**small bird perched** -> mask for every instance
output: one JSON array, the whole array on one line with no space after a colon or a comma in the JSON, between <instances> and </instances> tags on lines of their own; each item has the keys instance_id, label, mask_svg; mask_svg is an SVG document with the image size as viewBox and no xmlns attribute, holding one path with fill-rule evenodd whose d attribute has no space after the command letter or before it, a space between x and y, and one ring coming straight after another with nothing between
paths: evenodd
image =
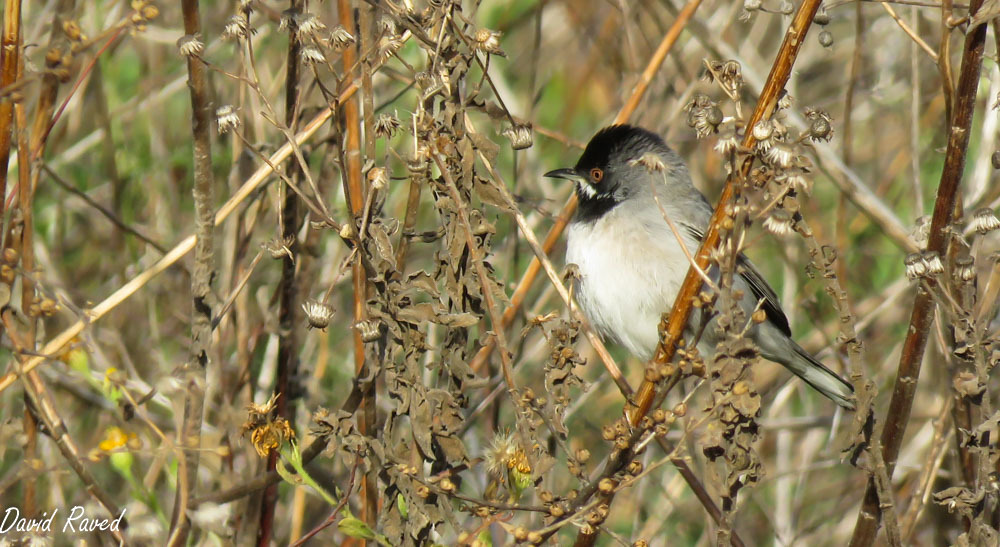
<instances>
[{"instance_id":1,"label":"small bird perched","mask_svg":"<svg viewBox=\"0 0 1000 547\"><path fill-rule=\"evenodd\" d=\"M704 196L694 187L684 161L657 135L639 127L616 125L601 130L592 138L575 167L550 171L545 176L575 181L579 206L567 230L568 244L565 260L578 266L577 299L585 314L603 336L612 338L640 359L650 360L659 342L658 326L661 315L670 309L686 275L690 263L665 217L671 220L692 257L696 253L714 210ZM777 297L755 266L741 253L732 287L744 295L740 304L749 317L762 300L766 321L753 325L748 334L765 358L781 364L841 407L854 410L853 386L803 350L792 338L789 325ZM700 353L711 356L721 336L713 319L706 328L698 344ZM651 163L662 164L662 170L649 168ZM699 324L695 313L690 325ZM718 277L717 267L708 275Z\"/></svg>"}]
</instances>

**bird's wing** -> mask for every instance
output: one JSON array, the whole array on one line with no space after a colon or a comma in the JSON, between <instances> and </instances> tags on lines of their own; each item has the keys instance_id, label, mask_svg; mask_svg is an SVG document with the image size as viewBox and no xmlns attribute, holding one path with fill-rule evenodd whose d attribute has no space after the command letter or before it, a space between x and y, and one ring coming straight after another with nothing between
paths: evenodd
<instances>
[{"instance_id":1,"label":"bird's wing","mask_svg":"<svg viewBox=\"0 0 1000 547\"><path fill-rule=\"evenodd\" d=\"M757 301L763 300L763 308L769 320L787 336L792 336L788 320L781 308L779 300L776 294L753 263L742 253L739 254L737 266L737 274L746 282ZM690 225L682 223L683 228L699 242L703 240L704 235L703 231Z\"/></svg>"}]
</instances>

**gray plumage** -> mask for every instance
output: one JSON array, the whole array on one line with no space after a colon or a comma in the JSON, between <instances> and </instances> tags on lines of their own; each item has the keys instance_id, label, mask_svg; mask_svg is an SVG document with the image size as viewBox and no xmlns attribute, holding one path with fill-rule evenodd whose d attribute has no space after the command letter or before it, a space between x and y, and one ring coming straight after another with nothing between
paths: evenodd
<instances>
[{"instance_id":1,"label":"gray plumage","mask_svg":"<svg viewBox=\"0 0 1000 547\"><path fill-rule=\"evenodd\" d=\"M658 324L662 313L669 311L690 265L663 213L672 220L692 257L696 253L714 208L693 185L684 162L657 135L643 129L624 125L605 128L593 137L575 167L550 172L545 175L574 180L580 207L567 230L567 262L578 265L580 276L576 290L577 299L585 314L603 336L613 339L641 359L650 360L659 341ZM854 409L853 387L791 340L789 326L776 295L752 263L741 254L733 287L745 294L740 304L749 317L761 299L768 320L751 328L749 335L766 359L780 363L843 408ZM707 357L713 355L719 336L714 321L704 331L697 349ZM663 172L652 169L638 161L650 152L662 162Z\"/></svg>"}]
</instances>

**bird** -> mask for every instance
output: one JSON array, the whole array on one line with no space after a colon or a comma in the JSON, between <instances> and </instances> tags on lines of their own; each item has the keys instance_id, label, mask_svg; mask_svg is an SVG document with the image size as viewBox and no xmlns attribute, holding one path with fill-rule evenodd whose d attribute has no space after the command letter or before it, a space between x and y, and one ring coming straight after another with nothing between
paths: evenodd
<instances>
[{"instance_id":1,"label":"bird","mask_svg":"<svg viewBox=\"0 0 1000 547\"><path fill-rule=\"evenodd\" d=\"M575 297L585 316L605 339L612 339L639 359L651 360L660 340L658 325L662 314L671 308L691 263L678 241L683 240L690 256L694 256L707 229L714 208L694 185L684 161L656 133L632 125L615 125L602 129L592 137L575 166L546 172L544 176L573 181L579 205L567 228L566 263L575 265ZM749 317L761 301L766 320L753 324L748 333L764 358L782 365L842 408L853 410L856 404L852 385L812 356L792 339L789 324L775 293L753 263L740 253L733 282L734 294L743 293L740 304ZM721 335L714 319L708 323L696 347L703 356L711 356ZM700 321L693 313L687 332ZM718 278L718 267L713 267L708 275Z\"/></svg>"}]
</instances>

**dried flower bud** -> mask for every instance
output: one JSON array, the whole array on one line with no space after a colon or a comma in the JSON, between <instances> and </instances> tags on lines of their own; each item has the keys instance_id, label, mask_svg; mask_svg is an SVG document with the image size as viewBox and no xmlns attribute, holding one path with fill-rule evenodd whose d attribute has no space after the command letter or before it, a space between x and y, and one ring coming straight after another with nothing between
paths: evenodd
<instances>
[{"instance_id":1,"label":"dried flower bud","mask_svg":"<svg viewBox=\"0 0 1000 547\"><path fill-rule=\"evenodd\" d=\"M441 490L447 493L451 493L456 490L456 486L449 478L445 477L445 478L441 479L438 485Z\"/></svg>"},{"instance_id":2,"label":"dried flower bud","mask_svg":"<svg viewBox=\"0 0 1000 547\"><path fill-rule=\"evenodd\" d=\"M341 25L334 27L329 36L329 44L337 51L341 51L354 44L357 39Z\"/></svg>"},{"instance_id":3,"label":"dried flower bud","mask_svg":"<svg viewBox=\"0 0 1000 547\"><path fill-rule=\"evenodd\" d=\"M262 246L269 254L274 259L280 259L284 257L293 258L293 255L291 249L295 242L295 236L290 235L283 238L273 238L263 243Z\"/></svg>"},{"instance_id":4,"label":"dried flower bud","mask_svg":"<svg viewBox=\"0 0 1000 547\"><path fill-rule=\"evenodd\" d=\"M316 34L326 29L326 25L319 20L313 13L304 13L298 17L296 30L298 38L301 40L311 37L315 37Z\"/></svg>"},{"instance_id":5,"label":"dried flower bud","mask_svg":"<svg viewBox=\"0 0 1000 547\"><path fill-rule=\"evenodd\" d=\"M527 529L522 526L518 526L514 529L513 534L515 541L520 542L526 542L529 533Z\"/></svg>"},{"instance_id":6,"label":"dried flower bud","mask_svg":"<svg viewBox=\"0 0 1000 547\"><path fill-rule=\"evenodd\" d=\"M558 518L564 515L565 511L563 507L559 504L553 504L549 506L549 515L553 517Z\"/></svg>"},{"instance_id":7,"label":"dried flower bud","mask_svg":"<svg viewBox=\"0 0 1000 547\"><path fill-rule=\"evenodd\" d=\"M740 142L735 132L729 131L720 136L714 148L715 151L723 155L728 155L738 149L740 145Z\"/></svg>"},{"instance_id":8,"label":"dried flower bud","mask_svg":"<svg viewBox=\"0 0 1000 547\"><path fill-rule=\"evenodd\" d=\"M675 416L680 417L685 417L688 408L686 403L681 402L674 407L672 411Z\"/></svg>"},{"instance_id":9,"label":"dried flower bud","mask_svg":"<svg viewBox=\"0 0 1000 547\"><path fill-rule=\"evenodd\" d=\"M178 39L176 43L180 53L182 56L189 57L198 56L202 54L204 50L204 45L200 40L200 34L195 34L193 35L185 35Z\"/></svg>"},{"instance_id":10,"label":"dried flower bud","mask_svg":"<svg viewBox=\"0 0 1000 547\"><path fill-rule=\"evenodd\" d=\"M377 117L373 125L376 136L382 138L390 138L394 136L401 126L400 122L396 116L383 113Z\"/></svg>"},{"instance_id":11,"label":"dried flower bud","mask_svg":"<svg viewBox=\"0 0 1000 547\"><path fill-rule=\"evenodd\" d=\"M520 150L530 148L533 144L532 130L531 125L525 124L515 124L505 129L502 134L509 139L514 150Z\"/></svg>"},{"instance_id":12,"label":"dried flower bud","mask_svg":"<svg viewBox=\"0 0 1000 547\"><path fill-rule=\"evenodd\" d=\"M824 29L820 32L818 36L818 40L821 46L828 48L833 45L833 37L832 33Z\"/></svg>"},{"instance_id":13,"label":"dried flower bud","mask_svg":"<svg viewBox=\"0 0 1000 547\"><path fill-rule=\"evenodd\" d=\"M500 46L500 39L501 33L490 29L480 28L474 33L475 48L478 50L488 54L493 54L503 56L505 55Z\"/></svg>"},{"instance_id":14,"label":"dried flower bud","mask_svg":"<svg viewBox=\"0 0 1000 547\"><path fill-rule=\"evenodd\" d=\"M310 300L303 303L302 307L306 315L308 323L310 328L324 330L328 327L330 320L334 314L333 308L324 303Z\"/></svg>"},{"instance_id":15,"label":"dried flower bud","mask_svg":"<svg viewBox=\"0 0 1000 547\"><path fill-rule=\"evenodd\" d=\"M936 251L926 250L920 255L926 267L926 271L927 275L934 276L944 272L944 266L939 255Z\"/></svg>"},{"instance_id":16,"label":"dried flower bud","mask_svg":"<svg viewBox=\"0 0 1000 547\"><path fill-rule=\"evenodd\" d=\"M612 494L616 486L614 481L610 478L605 477L600 480L598 486L599 491L605 495Z\"/></svg>"},{"instance_id":17,"label":"dried flower bud","mask_svg":"<svg viewBox=\"0 0 1000 547\"><path fill-rule=\"evenodd\" d=\"M791 213L784 209L774 209L768 217L764 220L763 227L770 232L778 236L783 236L791 233L793 226L793 217Z\"/></svg>"},{"instance_id":18,"label":"dried flower bud","mask_svg":"<svg viewBox=\"0 0 1000 547\"><path fill-rule=\"evenodd\" d=\"M626 472L632 475L637 475L641 473L643 469L643 464L638 460L633 460L627 465Z\"/></svg>"},{"instance_id":19,"label":"dried flower bud","mask_svg":"<svg viewBox=\"0 0 1000 547\"><path fill-rule=\"evenodd\" d=\"M752 135L755 140L759 142L764 142L769 141L774 132L774 124L769 120L759 120L754 126L752 130Z\"/></svg>"},{"instance_id":20,"label":"dried flower bud","mask_svg":"<svg viewBox=\"0 0 1000 547\"><path fill-rule=\"evenodd\" d=\"M828 119L820 117L811 121L808 132L810 138L814 141L820 141L829 142L833 135L832 127Z\"/></svg>"},{"instance_id":21,"label":"dried flower bud","mask_svg":"<svg viewBox=\"0 0 1000 547\"><path fill-rule=\"evenodd\" d=\"M241 120L235 107L227 104L216 109L217 127L219 134L224 134L239 128L241 124Z\"/></svg>"},{"instance_id":22,"label":"dried flower bud","mask_svg":"<svg viewBox=\"0 0 1000 547\"><path fill-rule=\"evenodd\" d=\"M908 279L914 280L925 275L927 269L920 253L916 252L907 255L904 261L905 267L905 273Z\"/></svg>"},{"instance_id":23,"label":"dried flower bud","mask_svg":"<svg viewBox=\"0 0 1000 547\"><path fill-rule=\"evenodd\" d=\"M963 256L956 259L953 274L956 280L963 282L970 282L975 279L976 275L973 256Z\"/></svg>"},{"instance_id":24,"label":"dried flower bud","mask_svg":"<svg viewBox=\"0 0 1000 547\"><path fill-rule=\"evenodd\" d=\"M969 224L970 229L977 232L981 235L985 235L994 230L1000 228L1000 220L991 208L982 208L977 210Z\"/></svg>"},{"instance_id":25,"label":"dried flower bud","mask_svg":"<svg viewBox=\"0 0 1000 547\"><path fill-rule=\"evenodd\" d=\"M379 338L381 331L381 324L378 320L368 319L359 322L355 324L355 328L359 331L363 342L371 342L376 340Z\"/></svg>"},{"instance_id":26,"label":"dried flower bud","mask_svg":"<svg viewBox=\"0 0 1000 547\"><path fill-rule=\"evenodd\" d=\"M60 307L56 301L50 298L44 298L39 302L39 307L42 314L48 317L52 316L58 311Z\"/></svg>"},{"instance_id":27,"label":"dried flower bud","mask_svg":"<svg viewBox=\"0 0 1000 547\"><path fill-rule=\"evenodd\" d=\"M537 545L541 544L544 540L542 534L536 531L532 531L527 534L527 541L533 545Z\"/></svg>"},{"instance_id":28,"label":"dried flower bud","mask_svg":"<svg viewBox=\"0 0 1000 547\"><path fill-rule=\"evenodd\" d=\"M303 63L309 64L326 63L326 58L322 51L318 48L314 46L305 46L300 49L300 57Z\"/></svg>"},{"instance_id":29,"label":"dried flower bud","mask_svg":"<svg viewBox=\"0 0 1000 547\"><path fill-rule=\"evenodd\" d=\"M790 168L795 156L795 151L791 146L785 143L777 142L768 148L765 156L766 160L776 167L783 169Z\"/></svg>"},{"instance_id":30,"label":"dried flower bud","mask_svg":"<svg viewBox=\"0 0 1000 547\"><path fill-rule=\"evenodd\" d=\"M242 40L247 38L250 34L249 22L246 16L242 14L238 14L230 17L225 24L223 29L222 36L225 39L229 39Z\"/></svg>"},{"instance_id":31,"label":"dried flower bud","mask_svg":"<svg viewBox=\"0 0 1000 547\"><path fill-rule=\"evenodd\" d=\"M373 167L368 171L367 176L368 181L373 189L377 191L384 190L388 184L388 177L385 168L381 167Z\"/></svg>"},{"instance_id":32,"label":"dried flower bud","mask_svg":"<svg viewBox=\"0 0 1000 547\"><path fill-rule=\"evenodd\" d=\"M402 47L404 43L402 39L396 36L383 36L378 43L378 55L375 62L382 65L395 55Z\"/></svg>"}]
</instances>

